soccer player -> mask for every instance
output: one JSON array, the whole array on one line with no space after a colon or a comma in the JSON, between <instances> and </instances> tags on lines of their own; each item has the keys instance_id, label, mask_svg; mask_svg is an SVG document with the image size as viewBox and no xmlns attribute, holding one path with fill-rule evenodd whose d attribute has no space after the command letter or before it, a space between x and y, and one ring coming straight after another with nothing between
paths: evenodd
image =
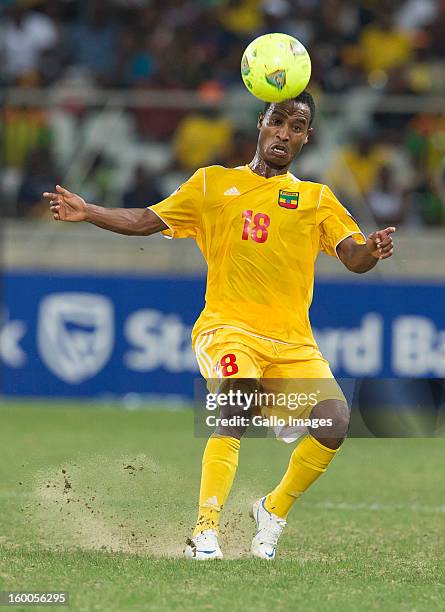
<instances>
[{"instance_id":1,"label":"soccer player","mask_svg":"<svg viewBox=\"0 0 445 612\"><path fill-rule=\"evenodd\" d=\"M331 382L308 413L314 419L325 419L326 426L308 429L307 434L292 452L287 470L277 487L255 503L251 512L257 526L250 550L254 556L268 560L275 558L277 544L292 505L328 468L346 436L349 422L349 411L343 395L334 380L328 364L319 351L311 331L308 312L312 297L315 261L319 251L335 256L351 271L362 274L393 254L392 227L373 232L365 239L356 222L326 185L300 180L287 170L311 136L315 110L311 94L304 92L295 98L281 103L268 104L258 118L259 135L255 156L248 165L235 168L216 166L201 168L171 196L148 209L109 209L88 203L59 185L53 193L45 193L55 220L88 222L105 229L127 235L149 235L159 232L174 238L194 237L208 264L206 304L193 329L192 342L202 374L208 380L219 380L219 391L252 390L259 380L322 379ZM240 442L246 426L226 426L222 423L208 440L203 456L198 518L195 530L185 549L186 557L201 560L223 558L218 541L219 516L229 494L237 468Z\"/></svg>"}]
</instances>

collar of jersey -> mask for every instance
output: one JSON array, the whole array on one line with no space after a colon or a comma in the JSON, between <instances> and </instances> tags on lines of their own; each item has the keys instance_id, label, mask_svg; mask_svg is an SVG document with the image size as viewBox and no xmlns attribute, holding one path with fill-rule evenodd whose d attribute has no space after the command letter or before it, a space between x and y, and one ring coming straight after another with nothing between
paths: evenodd
<instances>
[{"instance_id":1,"label":"collar of jersey","mask_svg":"<svg viewBox=\"0 0 445 612\"><path fill-rule=\"evenodd\" d=\"M248 172L261 180L265 181L269 181L278 180L278 181L285 180L293 179L294 180L298 180L297 178L288 171L284 174L273 176L268 178L258 174L253 171L248 164L244 164L243 168L247 169Z\"/></svg>"}]
</instances>

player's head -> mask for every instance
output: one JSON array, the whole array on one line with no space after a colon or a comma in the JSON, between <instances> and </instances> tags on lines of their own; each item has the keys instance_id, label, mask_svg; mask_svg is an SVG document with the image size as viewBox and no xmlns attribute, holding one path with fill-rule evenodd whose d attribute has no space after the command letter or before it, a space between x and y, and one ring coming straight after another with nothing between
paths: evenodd
<instances>
[{"instance_id":1,"label":"player's head","mask_svg":"<svg viewBox=\"0 0 445 612\"><path fill-rule=\"evenodd\" d=\"M314 101L310 93L304 91L297 97L278 103L266 103L263 111L259 116L258 123L259 135L257 149L257 153L269 165L276 168L283 168L289 165L296 155L300 152L303 145L307 143L312 130L312 125L315 114L315 106Z\"/></svg>"}]
</instances>

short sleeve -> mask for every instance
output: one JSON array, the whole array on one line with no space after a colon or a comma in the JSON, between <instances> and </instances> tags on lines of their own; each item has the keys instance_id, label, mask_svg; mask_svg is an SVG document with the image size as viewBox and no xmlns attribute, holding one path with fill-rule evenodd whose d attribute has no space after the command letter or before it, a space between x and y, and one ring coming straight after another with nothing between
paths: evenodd
<instances>
[{"instance_id":1,"label":"short sleeve","mask_svg":"<svg viewBox=\"0 0 445 612\"><path fill-rule=\"evenodd\" d=\"M201 220L202 208L205 195L205 170L201 168L194 173L193 176L180 186L173 194L149 208L169 227L161 233L168 237L173 238L181 238L196 237L201 227Z\"/></svg>"},{"instance_id":2,"label":"short sleeve","mask_svg":"<svg viewBox=\"0 0 445 612\"><path fill-rule=\"evenodd\" d=\"M339 201L331 190L325 184L321 190L319 206L317 212L317 224L319 228L320 236L320 250L332 256L337 256L336 248L341 241L350 236L359 244L365 244L366 240L357 223L349 212Z\"/></svg>"}]
</instances>

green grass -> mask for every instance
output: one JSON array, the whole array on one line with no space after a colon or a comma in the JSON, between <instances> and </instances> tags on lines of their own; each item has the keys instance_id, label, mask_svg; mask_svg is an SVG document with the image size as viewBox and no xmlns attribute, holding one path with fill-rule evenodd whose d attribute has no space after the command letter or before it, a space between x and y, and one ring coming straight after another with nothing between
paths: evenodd
<instances>
[{"instance_id":1,"label":"green grass","mask_svg":"<svg viewBox=\"0 0 445 612\"><path fill-rule=\"evenodd\" d=\"M0 590L69 590L72 610L326 610L444 610L445 580L443 564L445 512L443 478L444 439L349 440L329 470L295 507L279 548L279 560L271 564L249 559L248 551L253 530L248 515L249 503L275 485L285 468L291 448L277 441L248 439L242 443L239 472L223 517L222 545L227 561L199 564L185 561L180 556L184 539L189 535L195 516L203 441L192 437L192 412L152 410L132 412L74 405L2 404L0 408Z\"/></svg>"}]
</instances>

